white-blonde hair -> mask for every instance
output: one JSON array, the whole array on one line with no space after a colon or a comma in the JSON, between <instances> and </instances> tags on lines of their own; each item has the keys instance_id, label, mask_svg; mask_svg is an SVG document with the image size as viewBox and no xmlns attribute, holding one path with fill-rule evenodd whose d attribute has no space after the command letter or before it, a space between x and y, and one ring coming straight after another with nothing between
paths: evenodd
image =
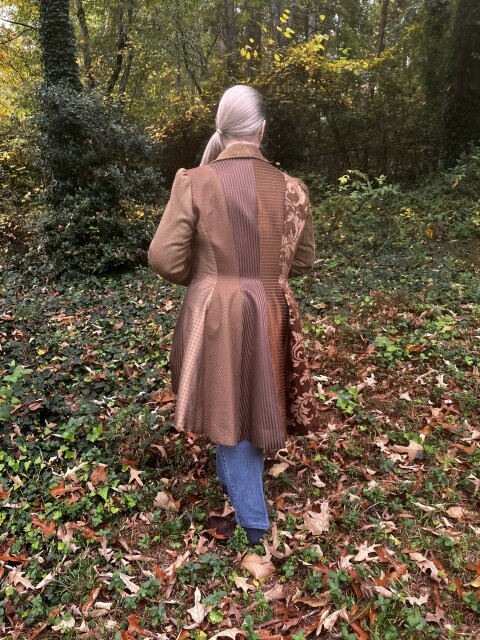
<instances>
[{"instance_id":1,"label":"white-blonde hair","mask_svg":"<svg viewBox=\"0 0 480 640\"><path fill-rule=\"evenodd\" d=\"M249 85L235 85L226 90L220 101L216 116L216 131L210 139L206 147L200 165L207 164L215 160L220 153L225 147L228 140L239 140L252 143L256 138L265 120L264 106L262 97L258 91Z\"/></svg>"}]
</instances>

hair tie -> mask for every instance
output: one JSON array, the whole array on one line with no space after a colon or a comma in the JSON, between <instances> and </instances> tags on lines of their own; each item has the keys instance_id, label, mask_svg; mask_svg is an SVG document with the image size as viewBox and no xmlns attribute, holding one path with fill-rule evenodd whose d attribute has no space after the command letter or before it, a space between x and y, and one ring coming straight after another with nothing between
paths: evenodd
<instances>
[{"instance_id":1,"label":"hair tie","mask_svg":"<svg viewBox=\"0 0 480 640\"><path fill-rule=\"evenodd\" d=\"M219 128L217 128L216 130L216 134L217 133L221 136L223 135L223 131Z\"/></svg>"}]
</instances>

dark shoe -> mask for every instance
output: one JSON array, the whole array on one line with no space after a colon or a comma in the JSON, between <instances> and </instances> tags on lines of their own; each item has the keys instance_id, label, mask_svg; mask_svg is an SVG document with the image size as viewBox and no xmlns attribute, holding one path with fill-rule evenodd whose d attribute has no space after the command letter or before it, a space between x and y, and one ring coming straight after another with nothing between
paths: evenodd
<instances>
[{"instance_id":1,"label":"dark shoe","mask_svg":"<svg viewBox=\"0 0 480 640\"><path fill-rule=\"evenodd\" d=\"M231 516L210 515L205 524L205 529L215 538L219 540L227 540L232 536L237 524L233 515Z\"/></svg>"},{"instance_id":2,"label":"dark shoe","mask_svg":"<svg viewBox=\"0 0 480 640\"><path fill-rule=\"evenodd\" d=\"M261 539L267 532L267 530L251 528L247 527L243 527L246 533L248 540L250 544L255 545L259 543Z\"/></svg>"}]
</instances>

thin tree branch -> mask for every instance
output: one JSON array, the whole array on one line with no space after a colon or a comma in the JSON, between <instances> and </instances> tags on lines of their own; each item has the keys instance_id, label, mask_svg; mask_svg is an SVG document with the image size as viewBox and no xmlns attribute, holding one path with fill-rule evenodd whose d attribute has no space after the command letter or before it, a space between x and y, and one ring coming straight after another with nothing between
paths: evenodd
<instances>
[{"instance_id":1,"label":"thin tree branch","mask_svg":"<svg viewBox=\"0 0 480 640\"><path fill-rule=\"evenodd\" d=\"M0 46L2 46L8 44L21 37L27 30L25 30L8 39L3 41L0 41Z\"/></svg>"},{"instance_id":2,"label":"thin tree branch","mask_svg":"<svg viewBox=\"0 0 480 640\"><path fill-rule=\"evenodd\" d=\"M6 22L10 24L21 26L26 27L24 28L31 30L36 31L39 29L38 28L31 25L29 25L25 23L17 21L13 21L6 18L1 18L1 22Z\"/></svg>"}]
</instances>

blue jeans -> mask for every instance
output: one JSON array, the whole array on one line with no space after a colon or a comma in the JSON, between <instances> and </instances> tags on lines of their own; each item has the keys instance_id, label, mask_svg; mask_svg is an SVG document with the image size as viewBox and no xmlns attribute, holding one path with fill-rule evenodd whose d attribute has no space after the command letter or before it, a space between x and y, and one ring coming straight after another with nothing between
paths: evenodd
<instances>
[{"instance_id":1,"label":"blue jeans","mask_svg":"<svg viewBox=\"0 0 480 640\"><path fill-rule=\"evenodd\" d=\"M264 463L263 450L253 446L249 441L245 440L234 446L216 445L216 457L217 475L220 482L225 486L236 514L235 518L238 524L244 527L267 530L270 525L263 490L263 475Z\"/></svg>"}]
</instances>

